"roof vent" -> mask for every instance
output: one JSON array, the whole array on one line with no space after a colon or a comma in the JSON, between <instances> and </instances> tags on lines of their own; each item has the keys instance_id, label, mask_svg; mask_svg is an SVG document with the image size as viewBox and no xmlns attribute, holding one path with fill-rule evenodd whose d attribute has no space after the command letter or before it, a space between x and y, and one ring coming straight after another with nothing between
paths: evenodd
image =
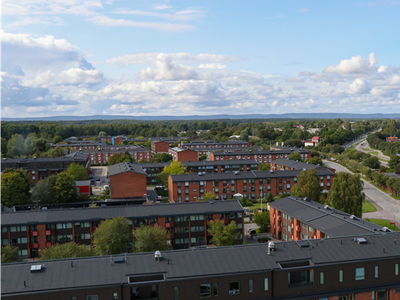
<instances>
[{"instance_id":1,"label":"roof vent","mask_svg":"<svg viewBox=\"0 0 400 300\"><path fill-rule=\"evenodd\" d=\"M154 257L156 261L160 261L162 257L161 254L162 253L158 250L157 250L154 255Z\"/></svg>"},{"instance_id":2,"label":"roof vent","mask_svg":"<svg viewBox=\"0 0 400 300\"><path fill-rule=\"evenodd\" d=\"M355 215L351 215L350 218L350 219L355 220L359 220Z\"/></svg>"},{"instance_id":3,"label":"roof vent","mask_svg":"<svg viewBox=\"0 0 400 300\"><path fill-rule=\"evenodd\" d=\"M115 257L112 259L114 263L121 263L125 262L125 261L124 257Z\"/></svg>"},{"instance_id":4,"label":"roof vent","mask_svg":"<svg viewBox=\"0 0 400 300\"><path fill-rule=\"evenodd\" d=\"M32 273L39 272L43 271L41 270L44 269L44 263L43 265L39 264L37 265L31 265L30 272Z\"/></svg>"},{"instance_id":5,"label":"roof vent","mask_svg":"<svg viewBox=\"0 0 400 300\"><path fill-rule=\"evenodd\" d=\"M208 199L208 203L210 204L214 204L214 201L212 199Z\"/></svg>"},{"instance_id":6,"label":"roof vent","mask_svg":"<svg viewBox=\"0 0 400 300\"><path fill-rule=\"evenodd\" d=\"M327 205L325 205L324 208L328 210L332 210L332 208Z\"/></svg>"},{"instance_id":7,"label":"roof vent","mask_svg":"<svg viewBox=\"0 0 400 300\"><path fill-rule=\"evenodd\" d=\"M364 239L366 238L357 238L355 239L358 244L365 244L368 242Z\"/></svg>"},{"instance_id":8,"label":"roof vent","mask_svg":"<svg viewBox=\"0 0 400 300\"><path fill-rule=\"evenodd\" d=\"M304 197L303 200L306 201L312 201L306 197Z\"/></svg>"},{"instance_id":9,"label":"roof vent","mask_svg":"<svg viewBox=\"0 0 400 300\"><path fill-rule=\"evenodd\" d=\"M198 172L198 176L202 176L203 175L202 172Z\"/></svg>"},{"instance_id":10,"label":"roof vent","mask_svg":"<svg viewBox=\"0 0 400 300\"><path fill-rule=\"evenodd\" d=\"M237 175L239 174L239 171L235 171L234 174Z\"/></svg>"},{"instance_id":11,"label":"roof vent","mask_svg":"<svg viewBox=\"0 0 400 300\"><path fill-rule=\"evenodd\" d=\"M306 171L306 169L304 168L301 170Z\"/></svg>"},{"instance_id":12,"label":"roof vent","mask_svg":"<svg viewBox=\"0 0 400 300\"><path fill-rule=\"evenodd\" d=\"M309 244L307 240L300 240L295 243L301 248L309 247Z\"/></svg>"},{"instance_id":13,"label":"roof vent","mask_svg":"<svg viewBox=\"0 0 400 300\"><path fill-rule=\"evenodd\" d=\"M268 172L272 173L275 171L271 170Z\"/></svg>"},{"instance_id":14,"label":"roof vent","mask_svg":"<svg viewBox=\"0 0 400 300\"><path fill-rule=\"evenodd\" d=\"M381 229L383 232L390 232L393 230L388 229L390 228L384 227Z\"/></svg>"}]
</instances>

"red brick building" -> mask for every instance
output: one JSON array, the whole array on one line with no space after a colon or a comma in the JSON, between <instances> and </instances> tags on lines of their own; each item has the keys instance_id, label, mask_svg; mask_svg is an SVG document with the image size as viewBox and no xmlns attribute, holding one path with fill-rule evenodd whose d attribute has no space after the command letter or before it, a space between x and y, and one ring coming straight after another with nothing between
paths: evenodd
<instances>
[{"instance_id":1,"label":"red brick building","mask_svg":"<svg viewBox=\"0 0 400 300\"><path fill-rule=\"evenodd\" d=\"M247 151L225 152L214 152L210 153L210 161L221 160L231 160L250 159L255 160L259 163L268 163L279 158L288 158L290 154L295 153L293 152L298 151L301 156L303 160L307 160L311 158L311 151L306 149L292 148L286 150L272 151L268 150L256 151Z\"/></svg>"},{"instance_id":2,"label":"red brick building","mask_svg":"<svg viewBox=\"0 0 400 300\"><path fill-rule=\"evenodd\" d=\"M184 162L193 161L197 161L199 160L197 152L189 149L175 147L169 149L168 154L172 155L173 159L173 161Z\"/></svg>"},{"instance_id":3,"label":"red brick building","mask_svg":"<svg viewBox=\"0 0 400 300\"><path fill-rule=\"evenodd\" d=\"M240 240L244 240L244 220L243 209L239 202L235 201L219 201L212 204L205 202L174 204L140 205L131 205L109 206L101 208L87 208L38 210L8 213L2 213L1 246L11 244L19 247L19 253L22 258L34 258L40 256L40 251L56 243L63 243L72 242L89 246L93 244L93 234L101 222L107 219L122 216L130 220L132 229L145 225L166 228L170 243L174 250L210 244L211 235L207 231L207 222L211 220L220 220L225 224L235 221L240 231Z\"/></svg>"},{"instance_id":4,"label":"red brick building","mask_svg":"<svg viewBox=\"0 0 400 300\"><path fill-rule=\"evenodd\" d=\"M148 162L151 160L152 154L150 150L142 146L107 146L105 147L101 147L96 150L84 150L81 152L88 155L91 164L106 164L109 157L117 153L123 156L126 151L137 161L141 160L144 162Z\"/></svg>"},{"instance_id":5,"label":"red brick building","mask_svg":"<svg viewBox=\"0 0 400 300\"><path fill-rule=\"evenodd\" d=\"M125 198L133 198L142 197L147 194L147 188L146 179L147 175L140 166L129 163L122 163L110 166L109 167L110 189L110 195L112 199Z\"/></svg>"},{"instance_id":6,"label":"red brick building","mask_svg":"<svg viewBox=\"0 0 400 300\"><path fill-rule=\"evenodd\" d=\"M398 137L394 136L392 137L388 137L386 138L386 142L398 142L398 140L399 142Z\"/></svg>"},{"instance_id":7,"label":"red brick building","mask_svg":"<svg viewBox=\"0 0 400 300\"><path fill-rule=\"evenodd\" d=\"M155 141L151 141L151 151L154 153L168 153L170 145L170 143L166 141L158 140L153 140Z\"/></svg>"},{"instance_id":8,"label":"red brick building","mask_svg":"<svg viewBox=\"0 0 400 300\"><path fill-rule=\"evenodd\" d=\"M358 235L373 234L384 234L386 231L383 227L356 217L338 210L333 209L328 206L310 200L306 198L303 199L291 196L286 198L280 199L273 202L269 203L270 213L270 232L275 239L286 241L297 240L318 239L323 238Z\"/></svg>"},{"instance_id":9,"label":"red brick building","mask_svg":"<svg viewBox=\"0 0 400 300\"><path fill-rule=\"evenodd\" d=\"M230 140L232 141L222 142L204 142L192 141L188 143L184 143L182 142L178 145L181 147L192 149L199 149L226 148L249 147L252 146L250 142L239 140Z\"/></svg>"},{"instance_id":10,"label":"red brick building","mask_svg":"<svg viewBox=\"0 0 400 300\"><path fill-rule=\"evenodd\" d=\"M169 178L169 198L170 202L193 202L199 199L204 199L204 195L208 192L215 194L217 199L228 200L234 198L234 194L239 193L250 199L254 199L265 198L270 192L274 197L285 193L290 194L292 188L297 182L297 177L301 171L299 170L289 171L260 171L225 173L203 174L193 174L171 175ZM333 183L334 173L328 169L317 169L317 177L319 178L320 184L322 190L329 190Z\"/></svg>"},{"instance_id":11,"label":"red brick building","mask_svg":"<svg viewBox=\"0 0 400 300\"><path fill-rule=\"evenodd\" d=\"M271 162L270 165L270 169L274 171L279 170L299 170L318 169L326 169L326 168L319 165L315 165L298 161L294 161L287 158L288 159L277 159ZM334 174L336 170L332 168L327 168L331 170Z\"/></svg>"}]
</instances>

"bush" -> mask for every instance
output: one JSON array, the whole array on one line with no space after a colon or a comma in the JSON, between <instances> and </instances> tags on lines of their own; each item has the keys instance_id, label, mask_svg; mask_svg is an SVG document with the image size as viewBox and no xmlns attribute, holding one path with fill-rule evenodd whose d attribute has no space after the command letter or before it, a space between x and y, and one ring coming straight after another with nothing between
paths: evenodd
<instances>
[{"instance_id":1,"label":"bush","mask_svg":"<svg viewBox=\"0 0 400 300\"><path fill-rule=\"evenodd\" d=\"M258 237L257 240L257 242L262 243L266 243L270 240L272 239L268 237Z\"/></svg>"}]
</instances>

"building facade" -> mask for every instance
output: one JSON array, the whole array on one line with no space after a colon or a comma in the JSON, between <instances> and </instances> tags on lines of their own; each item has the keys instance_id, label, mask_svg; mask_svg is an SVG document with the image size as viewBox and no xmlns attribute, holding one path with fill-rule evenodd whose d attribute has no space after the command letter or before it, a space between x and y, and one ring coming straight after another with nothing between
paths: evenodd
<instances>
[{"instance_id":1,"label":"building facade","mask_svg":"<svg viewBox=\"0 0 400 300\"><path fill-rule=\"evenodd\" d=\"M183 148L177 147L173 147L175 148L171 148L168 150L168 154L172 155L174 161L182 162L197 161L199 160L199 156L198 152L194 151L190 149Z\"/></svg>"},{"instance_id":2,"label":"building facade","mask_svg":"<svg viewBox=\"0 0 400 300\"><path fill-rule=\"evenodd\" d=\"M204 200L204 195L208 192L215 194L217 199L228 200L234 198L234 195L238 193L250 199L254 199L265 198L270 193L274 196L285 194L290 194L292 188L297 182L297 177L301 171L299 170L291 171L260 171L206 174L193 174L171 175L169 178L169 198L170 202L193 202L199 199ZM329 190L333 183L334 173L328 169L318 169L316 176L319 178L321 190Z\"/></svg>"},{"instance_id":3,"label":"building facade","mask_svg":"<svg viewBox=\"0 0 400 300\"><path fill-rule=\"evenodd\" d=\"M108 158L117 153L123 156L127 152L137 161L141 160L145 162L149 162L151 160L152 154L150 150L142 146L122 146L118 147L118 146L113 147L109 146L107 147L102 147L95 150L89 149L91 150L82 150L82 152L88 155L91 164L107 164Z\"/></svg>"},{"instance_id":4,"label":"building facade","mask_svg":"<svg viewBox=\"0 0 400 300\"><path fill-rule=\"evenodd\" d=\"M168 153L169 147L170 147L170 143L166 141L158 140L152 140L151 143L151 151L154 153Z\"/></svg>"},{"instance_id":5,"label":"building facade","mask_svg":"<svg viewBox=\"0 0 400 300\"><path fill-rule=\"evenodd\" d=\"M137 198L142 197L147 194L147 188L146 179L147 175L140 166L129 163L122 163L109 166L110 190L110 195L112 199L120 199Z\"/></svg>"},{"instance_id":6,"label":"building facade","mask_svg":"<svg viewBox=\"0 0 400 300\"><path fill-rule=\"evenodd\" d=\"M226 152L212 152L209 156L211 161L222 160L233 160L248 159L255 160L259 163L269 163L279 158L288 158L290 154L295 153L293 152L298 151L304 161L311 159L311 151L306 149L292 148L292 150L286 150L272 151L268 150L256 151L248 151Z\"/></svg>"},{"instance_id":7,"label":"building facade","mask_svg":"<svg viewBox=\"0 0 400 300\"><path fill-rule=\"evenodd\" d=\"M212 237L207 231L207 222L213 220L220 220L225 224L235 221L240 231L240 237L243 242L244 234L244 223L243 208L237 200L231 201L219 201L212 204L205 202L201 202L186 204L165 204L122 206L95 208L81 208L58 210L44 210L6 213L2 214L1 232L2 246L10 244L19 247L20 258L34 258L40 256L40 251L56 243L61 243L73 242L89 246L93 244L93 234L101 222L107 219L122 216L130 220L132 229L145 225L165 228L168 234L169 242L174 249L180 249L208 245Z\"/></svg>"}]
</instances>

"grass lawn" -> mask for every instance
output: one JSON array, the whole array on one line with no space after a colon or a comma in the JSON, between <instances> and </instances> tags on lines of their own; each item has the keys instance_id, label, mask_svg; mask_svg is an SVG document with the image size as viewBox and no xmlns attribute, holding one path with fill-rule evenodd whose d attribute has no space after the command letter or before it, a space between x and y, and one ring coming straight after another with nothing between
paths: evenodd
<instances>
[{"instance_id":1,"label":"grass lawn","mask_svg":"<svg viewBox=\"0 0 400 300\"><path fill-rule=\"evenodd\" d=\"M163 197L168 197L169 195L168 191L165 191L155 190L156 194Z\"/></svg>"},{"instance_id":2,"label":"grass lawn","mask_svg":"<svg viewBox=\"0 0 400 300\"><path fill-rule=\"evenodd\" d=\"M378 152L376 151L371 151L370 154L374 155L378 155Z\"/></svg>"},{"instance_id":3,"label":"grass lawn","mask_svg":"<svg viewBox=\"0 0 400 300\"><path fill-rule=\"evenodd\" d=\"M369 201L365 200L364 202L363 200L362 211L364 213L368 212L372 212L376 211L376 209Z\"/></svg>"},{"instance_id":4,"label":"grass lawn","mask_svg":"<svg viewBox=\"0 0 400 300\"><path fill-rule=\"evenodd\" d=\"M162 199L162 201L161 199L162 203L170 203L168 199Z\"/></svg>"},{"instance_id":5,"label":"grass lawn","mask_svg":"<svg viewBox=\"0 0 400 300\"><path fill-rule=\"evenodd\" d=\"M389 160L386 160L378 157L378 160L383 161L389 163Z\"/></svg>"},{"instance_id":6,"label":"grass lawn","mask_svg":"<svg viewBox=\"0 0 400 300\"><path fill-rule=\"evenodd\" d=\"M400 231L400 230L397 226L393 225L390 225L390 221L379 219L366 219L366 220L381 226L383 226L395 231Z\"/></svg>"}]
</instances>

